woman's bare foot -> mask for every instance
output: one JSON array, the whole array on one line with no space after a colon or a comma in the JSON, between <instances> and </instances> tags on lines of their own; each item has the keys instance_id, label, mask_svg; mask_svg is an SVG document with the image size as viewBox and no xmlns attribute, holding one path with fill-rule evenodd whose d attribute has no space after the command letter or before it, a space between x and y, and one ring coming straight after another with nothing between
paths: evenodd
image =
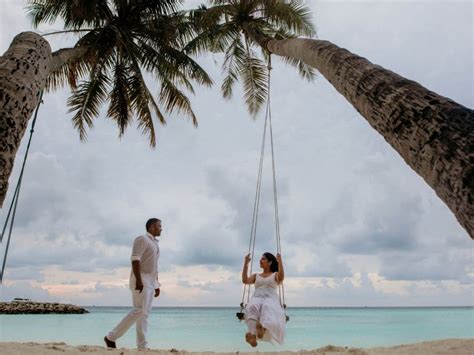
<instances>
[{"instance_id":1,"label":"woman's bare foot","mask_svg":"<svg viewBox=\"0 0 474 355\"><path fill-rule=\"evenodd\" d=\"M256 326L257 336L260 339L262 339L266 330L262 325L260 322L257 322Z\"/></svg>"},{"instance_id":2,"label":"woman's bare foot","mask_svg":"<svg viewBox=\"0 0 474 355\"><path fill-rule=\"evenodd\" d=\"M245 339L247 343L249 343L252 347L256 347L257 345L257 341L256 336L252 334L249 332L248 331L245 335Z\"/></svg>"}]
</instances>

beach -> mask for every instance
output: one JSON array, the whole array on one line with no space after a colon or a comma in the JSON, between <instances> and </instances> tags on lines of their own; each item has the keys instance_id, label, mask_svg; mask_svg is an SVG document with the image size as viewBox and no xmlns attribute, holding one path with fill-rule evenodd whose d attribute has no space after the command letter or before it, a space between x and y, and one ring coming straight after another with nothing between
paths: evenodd
<instances>
[{"instance_id":1,"label":"beach","mask_svg":"<svg viewBox=\"0 0 474 355\"><path fill-rule=\"evenodd\" d=\"M281 355L300 354L329 354L334 355L341 354L364 355L387 354L385 355L406 354L415 354L419 355L438 354L450 354L469 355L474 352L474 339L443 339L445 340L432 341L388 347L358 348L341 347L330 345L320 348L311 350L291 351L287 351L277 352ZM191 354L202 355L213 354L217 355L255 353L253 352L191 352L184 350L173 349L165 350L141 350L121 348L115 349L107 349L103 347L93 346L70 346L64 343L25 343L3 342L0 345L1 352L5 355L13 355L34 354L38 355L55 354L82 354L86 353L93 354L102 355L120 354L124 355L141 354ZM270 352L259 352L259 354L274 354L278 351Z\"/></svg>"}]
</instances>

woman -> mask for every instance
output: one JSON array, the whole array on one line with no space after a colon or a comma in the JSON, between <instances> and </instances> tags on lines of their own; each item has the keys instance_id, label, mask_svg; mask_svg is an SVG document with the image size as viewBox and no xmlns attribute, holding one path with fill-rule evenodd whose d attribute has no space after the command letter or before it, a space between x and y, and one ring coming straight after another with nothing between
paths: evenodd
<instances>
[{"instance_id":1,"label":"woman","mask_svg":"<svg viewBox=\"0 0 474 355\"><path fill-rule=\"evenodd\" d=\"M268 252L263 254L260 260L260 267L264 270L259 274L254 274L248 277L248 266L251 260L250 255L246 255L242 272L242 282L245 284L255 284L255 291L244 310L248 331L245 335L246 341L253 347L257 347L257 339L265 341L275 342L279 344L283 344L285 333L285 327L286 317L279 300L279 296L277 290L278 286L284 279L284 270L281 255L278 253L276 257L272 254Z\"/></svg>"}]
</instances>

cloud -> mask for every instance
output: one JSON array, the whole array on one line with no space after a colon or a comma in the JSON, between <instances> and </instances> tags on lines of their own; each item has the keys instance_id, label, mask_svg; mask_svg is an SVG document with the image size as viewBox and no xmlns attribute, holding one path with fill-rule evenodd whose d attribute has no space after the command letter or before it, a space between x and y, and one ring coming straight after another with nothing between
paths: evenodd
<instances>
[{"instance_id":1,"label":"cloud","mask_svg":"<svg viewBox=\"0 0 474 355\"><path fill-rule=\"evenodd\" d=\"M23 298L29 298L34 301L47 302L54 302L54 299L48 291L41 286L33 285L31 283L23 281L11 283L7 285L3 284L1 287L2 291L0 295L2 301L11 302L14 298L18 297Z\"/></svg>"},{"instance_id":2,"label":"cloud","mask_svg":"<svg viewBox=\"0 0 474 355\"><path fill-rule=\"evenodd\" d=\"M403 190L397 175L390 171L390 165L384 162L383 157L379 157L379 166L371 166L373 161L360 167L360 172L354 174L353 187L342 191L343 195L336 206L328 213L339 214L340 222L337 228L332 229L335 233L335 243L344 253L369 254L391 250L414 250L417 246L417 240L415 236L417 225L422 213L421 196L415 193L411 194L407 193L406 189ZM370 187L364 184L369 176Z\"/></svg>"},{"instance_id":3,"label":"cloud","mask_svg":"<svg viewBox=\"0 0 474 355\"><path fill-rule=\"evenodd\" d=\"M449 280L455 280L466 283L472 283L473 279L472 250L450 250L443 252L431 253L427 255L420 253L412 253L408 254L394 253L386 257L380 268L380 275L389 280L430 280L434 281Z\"/></svg>"},{"instance_id":4,"label":"cloud","mask_svg":"<svg viewBox=\"0 0 474 355\"><path fill-rule=\"evenodd\" d=\"M430 281L422 283L418 282L388 281L375 274L367 274L363 273L338 281L334 281L325 279L321 280L295 279L284 287L288 300L287 304L302 304L306 306L335 307L365 307L408 306L441 306L454 305L463 306L471 304L472 286L464 285L457 282L451 282L447 283Z\"/></svg>"},{"instance_id":5,"label":"cloud","mask_svg":"<svg viewBox=\"0 0 474 355\"><path fill-rule=\"evenodd\" d=\"M312 246L306 246L298 245L298 247L288 251L283 261L285 264L285 271L288 277L314 277L335 278L339 279L352 276L352 272L350 267L346 260L333 249L326 247L315 248Z\"/></svg>"},{"instance_id":6,"label":"cloud","mask_svg":"<svg viewBox=\"0 0 474 355\"><path fill-rule=\"evenodd\" d=\"M19 267L15 268L7 267L4 276L4 280L8 280L13 277L16 281L29 281L33 280L37 282L41 282L45 281L44 270L40 267L30 267L27 266L23 267Z\"/></svg>"},{"instance_id":7,"label":"cloud","mask_svg":"<svg viewBox=\"0 0 474 355\"><path fill-rule=\"evenodd\" d=\"M80 281L78 280L69 280L61 282L61 284L66 285L79 285L80 283Z\"/></svg>"}]
</instances>

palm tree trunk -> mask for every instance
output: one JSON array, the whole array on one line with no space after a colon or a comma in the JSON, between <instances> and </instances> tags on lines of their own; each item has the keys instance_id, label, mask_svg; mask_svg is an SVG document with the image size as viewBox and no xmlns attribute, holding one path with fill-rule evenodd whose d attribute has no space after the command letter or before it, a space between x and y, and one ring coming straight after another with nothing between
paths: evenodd
<instances>
[{"instance_id":1,"label":"palm tree trunk","mask_svg":"<svg viewBox=\"0 0 474 355\"><path fill-rule=\"evenodd\" d=\"M275 40L262 37L256 38L260 44L270 52L277 55L296 58L317 69L355 108L384 139L398 152L408 165L424 179L453 212L458 221L474 240L474 111L425 88L416 82L407 79L327 41L307 39L297 39Z\"/></svg>"},{"instance_id":2,"label":"palm tree trunk","mask_svg":"<svg viewBox=\"0 0 474 355\"><path fill-rule=\"evenodd\" d=\"M16 36L8 49L0 59L0 207L2 207L8 187L8 180L13 168L14 159L31 116L38 103L41 92L45 88L46 79L49 73L69 60L84 52L83 48L62 49L52 54L50 44L42 37L34 32L23 32Z\"/></svg>"}]
</instances>

